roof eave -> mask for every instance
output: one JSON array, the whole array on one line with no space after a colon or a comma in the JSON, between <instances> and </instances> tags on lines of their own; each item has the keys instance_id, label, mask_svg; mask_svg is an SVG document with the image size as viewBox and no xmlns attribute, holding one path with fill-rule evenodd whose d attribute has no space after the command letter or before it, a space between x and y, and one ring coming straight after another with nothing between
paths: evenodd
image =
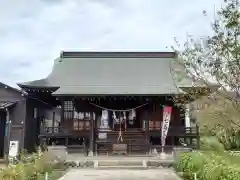
<instances>
[{"instance_id":1,"label":"roof eave","mask_svg":"<svg viewBox=\"0 0 240 180\"><path fill-rule=\"evenodd\" d=\"M102 93L96 94L75 94L71 93L69 94L62 94L52 93L53 96L163 96L170 95L168 96L180 94L180 93L167 93L162 94L164 93L160 94L125 94L127 93L123 94L120 93L116 94L111 94L113 93L106 94ZM185 94L183 93L181 93L181 94Z\"/></svg>"},{"instance_id":2,"label":"roof eave","mask_svg":"<svg viewBox=\"0 0 240 180\"><path fill-rule=\"evenodd\" d=\"M5 102L2 104L0 104L0 109L5 109L11 107L17 103L17 101L13 102Z\"/></svg>"},{"instance_id":3,"label":"roof eave","mask_svg":"<svg viewBox=\"0 0 240 180\"><path fill-rule=\"evenodd\" d=\"M14 91L18 93L22 93L20 89L15 88L8 85L0 82L0 85L1 83L4 87L5 85L5 88L9 88Z\"/></svg>"},{"instance_id":4,"label":"roof eave","mask_svg":"<svg viewBox=\"0 0 240 180\"><path fill-rule=\"evenodd\" d=\"M17 84L20 88L25 89L49 89L56 90L61 87L57 86L41 86L29 85L17 83L19 84Z\"/></svg>"},{"instance_id":5,"label":"roof eave","mask_svg":"<svg viewBox=\"0 0 240 180\"><path fill-rule=\"evenodd\" d=\"M60 58L173 58L177 57L177 53L175 52L152 52L115 52L89 51L91 52L81 51L78 52L74 51L62 51L60 55Z\"/></svg>"}]
</instances>

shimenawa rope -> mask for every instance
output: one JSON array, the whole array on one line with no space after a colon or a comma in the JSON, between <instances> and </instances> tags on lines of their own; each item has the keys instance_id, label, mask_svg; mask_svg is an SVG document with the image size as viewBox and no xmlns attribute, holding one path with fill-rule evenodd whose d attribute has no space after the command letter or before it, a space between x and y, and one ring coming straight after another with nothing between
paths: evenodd
<instances>
[{"instance_id":1,"label":"shimenawa rope","mask_svg":"<svg viewBox=\"0 0 240 180\"><path fill-rule=\"evenodd\" d=\"M142 107L147 105L148 103L143 104L138 106L134 108L126 109L123 110L115 109L106 108L102 106L92 103L89 103L92 105L96 107L101 108L101 109L110 111L115 112L127 112L138 109Z\"/></svg>"}]
</instances>

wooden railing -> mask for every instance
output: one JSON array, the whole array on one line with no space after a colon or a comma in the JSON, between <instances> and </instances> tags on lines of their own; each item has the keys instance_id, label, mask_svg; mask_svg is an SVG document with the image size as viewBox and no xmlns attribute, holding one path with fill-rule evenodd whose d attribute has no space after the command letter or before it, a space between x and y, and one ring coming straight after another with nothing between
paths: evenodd
<instances>
[{"instance_id":1,"label":"wooden railing","mask_svg":"<svg viewBox=\"0 0 240 180\"><path fill-rule=\"evenodd\" d=\"M54 134L63 133L67 133L68 132L66 128L62 126L57 126L59 127L41 127L41 134Z\"/></svg>"},{"instance_id":2,"label":"wooden railing","mask_svg":"<svg viewBox=\"0 0 240 180\"><path fill-rule=\"evenodd\" d=\"M199 129L198 126L192 127L177 126L175 127L169 127L168 131L168 135L182 135L186 134L191 135L192 133L192 135L197 134L199 133ZM162 129L155 129L153 130L149 130L149 132L159 132L160 134L161 130Z\"/></svg>"},{"instance_id":3,"label":"wooden railing","mask_svg":"<svg viewBox=\"0 0 240 180\"><path fill-rule=\"evenodd\" d=\"M136 129L133 131L122 131L123 141L127 146L127 153L130 154L137 151L136 147L137 148L139 148L139 152L144 152L144 151L148 152L148 150L153 149L157 149L158 153L162 148L163 147L160 145L154 145L150 142L150 137L155 137L159 138L159 144L160 144L161 136L161 130L152 130L148 132L150 133L146 133L146 131ZM166 145L163 150L169 151L167 150L172 150L173 147L182 147L186 146L190 148L197 149L199 148L199 131L198 126L192 127L185 127L181 126L183 127L170 127L168 133L167 138L171 140L170 144ZM97 129L95 130L96 134L100 133L103 137L101 139L97 137L95 138L97 139L95 148L98 153L111 152L112 150L112 144L118 143L122 143L117 141L118 137L119 131L114 131L112 130L110 131L106 129ZM144 137L145 135L146 142L143 137L141 141L142 142L135 142L137 138L137 135L141 133ZM126 135L131 136L132 133L132 138L126 138ZM114 134L115 136L116 134L116 138L112 138ZM102 146L98 146L98 144L100 145Z\"/></svg>"},{"instance_id":4,"label":"wooden railing","mask_svg":"<svg viewBox=\"0 0 240 180\"><path fill-rule=\"evenodd\" d=\"M41 133L62 133L66 132L71 133L69 132L84 131L89 131L91 130L91 126L89 122L85 122L85 124L82 124L76 128L75 126L75 128L72 126L67 126L49 127L42 127L41 129ZM199 133L199 128L197 127L169 127L168 134L168 136L172 136L171 135L175 136L180 135L178 136L189 135L198 135ZM96 128L95 130L96 134L98 132L119 132L119 130L105 129ZM134 133L135 132L145 131L147 130L137 129L129 129L125 130L122 130L123 134L125 132L130 132ZM149 130L149 132L150 134L155 133L153 134L161 135L161 129Z\"/></svg>"},{"instance_id":5,"label":"wooden railing","mask_svg":"<svg viewBox=\"0 0 240 180\"><path fill-rule=\"evenodd\" d=\"M170 148L178 146L186 146L191 148L198 149L200 146L200 139L199 128L197 125L194 127L182 127L184 126L178 127L169 127L167 138L171 142L170 145L169 145L164 148ZM157 130L153 131L149 131L149 135L153 137L161 137L161 130ZM155 145L150 149L154 148L161 149L161 145Z\"/></svg>"},{"instance_id":6,"label":"wooden railing","mask_svg":"<svg viewBox=\"0 0 240 180\"><path fill-rule=\"evenodd\" d=\"M91 129L91 124L90 120L80 120L76 121L72 120L70 121L64 122L60 125L62 126L50 127L41 127L40 133L43 134L63 134L70 133L68 134L74 133L90 131Z\"/></svg>"},{"instance_id":7,"label":"wooden railing","mask_svg":"<svg viewBox=\"0 0 240 180\"><path fill-rule=\"evenodd\" d=\"M95 150L97 154L103 154L108 155L109 153L114 154L129 154L127 155L136 154L145 154L149 152L151 145L150 143L137 143L133 141L135 140L128 140L123 143L120 143L116 141L109 141L95 142ZM115 146L124 146L119 148L118 148ZM97 146L100 145L102 146Z\"/></svg>"},{"instance_id":8,"label":"wooden railing","mask_svg":"<svg viewBox=\"0 0 240 180\"><path fill-rule=\"evenodd\" d=\"M86 131L90 130L91 126L91 120L73 120L71 124L68 124L71 129L71 127L72 125L73 131Z\"/></svg>"}]
</instances>

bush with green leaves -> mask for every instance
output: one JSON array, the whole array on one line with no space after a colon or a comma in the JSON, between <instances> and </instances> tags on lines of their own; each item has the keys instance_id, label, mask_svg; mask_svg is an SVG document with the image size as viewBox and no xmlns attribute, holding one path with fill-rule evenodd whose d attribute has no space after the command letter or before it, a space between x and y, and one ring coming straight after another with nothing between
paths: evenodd
<instances>
[{"instance_id":1,"label":"bush with green leaves","mask_svg":"<svg viewBox=\"0 0 240 180\"><path fill-rule=\"evenodd\" d=\"M228 157L231 155L224 154L226 155L219 154L215 152L192 152L190 153L186 153L182 155L180 159L177 163L177 170L183 172L183 177L187 179L188 180L194 180L194 173L198 174L197 175L198 180L239 180L240 178L240 167L239 158L237 163L237 161L232 161L232 157Z\"/></svg>"},{"instance_id":2,"label":"bush with green leaves","mask_svg":"<svg viewBox=\"0 0 240 180\"><path fill-rule=\"evenodd\" d=\"M0 179L3 180L38 180L45 179L43 178L46 172L50 173L49 174L49 179L52 180L56 179L59 177L59 173L55 173L57 172L53 171L57 168L63 168L63 166L60 167L59 164L61 164L61 162L55 161L49 161L48 156L43 152L39 150L38 152L30 155L24 152L20 154L19 159L19 161L14 164L10 164L7 168L2 169L0 172Z\"/></svg>"},{"instance_id":3,"label":"bush with green leaves","mask_svg":"<svg viewBox=\"0 0 240 180\"><path fill-rule=\"evenodd\" d=\"M230 153L224 150L224 146L220 143L216 137L205 137L201 139L201 151L197 151L188 153L183 153L180 157L175 166L178 171L183 172L183 177L188 180L194 180L194 173L196 173L198 180L240 180L240 154Z\"/></svg>"},{"instance_id":4,"label":"bush with green leaves","mask_svg":"<svg viewBox=\"0 0 240 180\"><path fill-rule=\"evenodd\" d=\"M205 137L201 137L200 140L200 146L202 147L199 147L203 150L213 150L219 152L223 152L225 149L224 145L219 141L217 137L213 136L208 136L210 137L203 136Z\"/></svg>"}]
</instances>

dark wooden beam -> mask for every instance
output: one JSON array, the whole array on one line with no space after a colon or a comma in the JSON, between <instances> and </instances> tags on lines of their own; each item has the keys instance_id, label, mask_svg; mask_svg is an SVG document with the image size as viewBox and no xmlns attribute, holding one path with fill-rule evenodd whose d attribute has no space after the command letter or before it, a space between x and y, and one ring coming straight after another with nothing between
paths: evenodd
<instances>
[{"instance_id":1,"label":"dark wooden beam","mask_svg":"<svg viewBox=\"0 0 240 180\"><path fill-rule=\"evenodd\" d=\"M93 118L93 113L92 111L90 117L91 121L90 126L91 126L90 135L89 150L91 150L89 152L89 156L93 156L94 154L95 139L95 128L94 123L95 125L95 120Z\"/></svg>"},{"instance_id":2,"label":"dark wooden beam","mask_svg":"<svg viewBox=\"0 0 240 180\"><path fill-rule=\"evenodd\" d=\"M56 132L55 131L55 112L53 112L52 120L53 118L52 123L52 128L53 126L52 130L52 133Z\"/></svg>"},{"instance_id":3,"label":"dark wooden beam","mask_svg":"<svg viewBox=\"0 0 240 180\"><path fill-rule=\"evenodd\" d=\"M60 98L61 106L61 125L64 121L64 98Z\"/></svg>"}]
</instances>

